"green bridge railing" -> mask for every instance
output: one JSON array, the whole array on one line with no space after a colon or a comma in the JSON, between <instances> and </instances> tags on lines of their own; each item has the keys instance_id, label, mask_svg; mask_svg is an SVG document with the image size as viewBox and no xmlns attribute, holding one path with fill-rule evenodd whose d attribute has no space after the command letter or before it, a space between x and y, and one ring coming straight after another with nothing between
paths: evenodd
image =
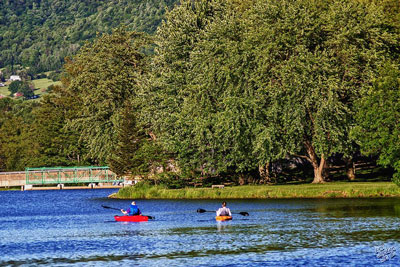
<instances>
[{"instance_id":1,"label":"green bridge railing","mask_svg":"<svg viewBox=\"0 0 400 267\"><path fill-rule=\"evenodd\" d=\"M92 183L107 183L122 182L123 180L122 178L118 178L113 172L111 172L107 166L103 167L91 166L86 167L57 167L49 168L51 167L35 168L25 168L26 184L34 185L57 184L69 184Z\"/></svg>"}]
</instances>

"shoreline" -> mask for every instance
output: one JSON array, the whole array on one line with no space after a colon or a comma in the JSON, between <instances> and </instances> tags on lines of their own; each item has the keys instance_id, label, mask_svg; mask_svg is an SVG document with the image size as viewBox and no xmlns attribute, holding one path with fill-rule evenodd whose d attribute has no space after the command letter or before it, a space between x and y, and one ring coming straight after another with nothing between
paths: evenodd
<instances>
[{"instance_id":1,"label":"shoreline","mask_svg":"<svg viewBox=\"0 0 400 267\"><path fill-rule=\"evenodd\" d=\"M323 199L340 198L344 199L365 198L400 198L400 187L391 182L331 182L333 183L315 184L285 185L254 185L236 186L221 188L197 188L167 189L164 187L158 186L140 185L122 188L116 193L109 195L108 198L115 199Z\"/></svg>"},{"instance_id":2,"label":"shoreline","mask_svg":"<svg viewBox=\"0 0 400 267\"><path fill-rule=\"evenodd\" d=\"M104 185L102 186L92 186L94 187L88 186L61 186L63 187L55 186L36 186L25 188L24 187L24 186L13 187L5 188L0 188L0 191L39 191L44 190L42 191L51 190L80 190L85 189L83 190L108 189L120 189L124 187L120 185Z\"/></svg>"},{"instance_id":3,"label":"shoreline","mask_svg":"<svg viewBox=\"0 0 400 267\"><path fill-rule=\"evenodd\" d=\"M206 198L208 197L202 198L165 198L161 197L153 198L143 198L121 197L117 197L116 194L118 193L113 193L106 197L108 198L118 200L215 200L270 200L290 200L288 199L299 200L301 199L306 200L319 199L323 200L328 199L396 199L396 198L400 199L400 196L370 196L350 197L295 197L254 197L246 198L248 197L238 198L233 197L227 198Z\"/></svg>"}]
</instances>

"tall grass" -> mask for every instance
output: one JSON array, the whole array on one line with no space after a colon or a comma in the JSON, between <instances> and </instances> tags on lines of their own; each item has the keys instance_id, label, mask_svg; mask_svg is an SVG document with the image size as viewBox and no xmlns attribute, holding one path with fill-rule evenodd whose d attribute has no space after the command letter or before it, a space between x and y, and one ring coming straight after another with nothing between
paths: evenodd
<instances>
[{"instance_id":1,"label":"tall grass","mask_svg":"<svg viewBox=\"0 0 400 267\"><path fill-rule=\"evenodd\" d=\"M344 182L335 182L337 183L319 184L283 185L275 185L271 186L265 185L254 185L227 187L221 189L201 188L168 189L161 186L153 186L145 184L139 184L135 186L122 188L119 192L110 196L111 198L132 199L225 199L234 198L238 199L249 198L343 198L365 198L394 197L400 197L400 188L390 182L362 182L358 183Z\"/></svg>"}]
</instances>

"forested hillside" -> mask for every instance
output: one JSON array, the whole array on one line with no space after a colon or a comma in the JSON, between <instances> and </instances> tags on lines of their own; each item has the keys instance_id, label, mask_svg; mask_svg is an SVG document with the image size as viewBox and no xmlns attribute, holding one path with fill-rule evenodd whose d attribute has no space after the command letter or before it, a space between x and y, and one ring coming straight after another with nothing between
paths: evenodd
<instances>
[{"instance_id":1,"label":"forested hillside","mask_svg":"<svg viewBox=\"0 0 400 267\"><path fill-rule=\"evenodd\" d=\"M164 15L166 7L172 7L177 0L100 0L96 1L84 0L80 1L68 0L8 0L0 2L0 68L7 67L12 69L14 65L20 65L31 68L31 71L36 72L59 69L62 65L65 57L74 54L81 47L85 40L90 40L96 37L96 33L110 33L112 29L122 24L127 25L129 29L151 33L156 29Z\"/></svg>"}]
</instances>

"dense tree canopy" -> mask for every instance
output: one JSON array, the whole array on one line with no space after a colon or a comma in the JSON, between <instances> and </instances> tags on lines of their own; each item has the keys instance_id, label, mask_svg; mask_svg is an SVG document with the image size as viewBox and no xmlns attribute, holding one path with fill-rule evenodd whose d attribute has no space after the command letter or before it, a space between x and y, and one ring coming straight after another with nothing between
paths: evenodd
<instances>
[{"instance_id":1,"label":"dense tree canopy","mask_svg":"<svg viewBox=\"0 0 400 267\"><path fill-rule=\"evenodd\" d=\"M252 151L254 136L253 130L255 125L255 105L254 84L250 81L254 62L251 57L246 51L243 34L246 30L242 22L243 12L236 3L223 3L219 1L211 1L209 8L213 18L199 35L199 40L190 55L190 69L187 73L187 85L182 88L183 103L177 116L178 120L175 126L179 128L179 134L173 137L181 159L180 163L189 167L196 166L204 173L213 174L242 172L252 170L256 167L256 161Z\"/></svg>"},{"instance_id":2,"label":"dense tree canopy","mask_svg":"<svg viewBox=\"0 0 400 267\"><path fill-rule=\"evenodd\" d=\"M167 22L160 27L157 33L157 47L153 66L152 89L157 100L157 116L156 127L168 148L175 153L183 166L194 167L208 173L254 169L256 162L260 165L292 155L306 158L313 165L315 173L314 182L323 182L325 163L328 157L335 153L349 154L353 143L348 134L353 121L353 101L368 89L376 75L375 69L384 63L398 47L397 32L388 24L382 9L372 4L362 4L351 1L330 1L322 4L306 1L253 1L239 6L231 1L183 1L181 5L166 15Z\"/></svg>"},{"instance_id":3,"label":"dense tree canopy","mask_svg":"<svg viewBox=\"0 0 400 267\"><path fill-rule=\"evenodd\" d=\"M379 163L385 166L391 166L395 168L396 172L393 180L400 186L400 103L400 75L399 64L395 65L387 64L382 68L380 77L375 80L374 85L363 98L360 99L358 105L359 109L357 115L357 125L353 132L359 142L364 153L370 155L379 155Z\"/></svg>"},{"instance_id":4,"label":"dense tree canopy","mask_svg":"<svg viewBox=\"0 0 400 267\"><path fill-rule=\"evenodd\" d=\"M67 127L67 123L68 119L75 116L74 112L79 109L78 103L74 101L74 99L59 87L55 86L50 95L46 95L41 99L39 107L33 111L34 119L30 132L33 141L36 145L37 149L35 152L35 156L31 158L30 167L74 166L91 164L89 160L85 160L87 151L82 142L79 142L80 135L77 129Z\"/></svg>"},{"instance_id":5,"label":"dense tree canopy","mask_svg":"<svg viewBox=\"0 0 400 267\"><path fill-rule=\"evenodd\" d=\"M117 141L115 128L117 124L118 115L125 102L129 101L137 95L141 77L146 70L147 58L142 52L148 40L145 34L127 31L123 28L118 28L111 34L105 34L92 43L88 43L74 58L65 65L66 73L66 89L74 98L75 102L81 105L74 117L69 120L69 126L81 132L80 139L87 145L89 156L99 162L104 164L113 151Z\"/></svg>"},{"instance_id":6,"label":"dense tree canopy","mask_svg":"<svg viewBox=\"0 0 400 267\"><path fill-rule=\"evenodd\" d=\"M363 5L349 1L331 1L325 4L316 4L310 1L258 1L249 16L250 30L248 34L256 60L257 68L254 73L254 79L259 87L258 92L262 107L261 113L265 121L258 138L262 143L258 147L265 152L265 158L279 159L288 155L303 155L312 163L315 173L314 182L323 182L325 160L334 153L348 153L351 142L348 136L349 130L353 122L353 103L370 85L376 74L375 69L384 63L390 56L391 49L398 45L396 33L390 30L384 19L384 14L379 7L372 5Z\"/></svg>"},{"instance_id":7,"label":"dense tree canopy","mask_svg":"<svg viewBox=\"0 0 400 267\"><path fill-rule=\"evenodd\" d=\"M16 170L24 170L26 166L31 166L31 161L34 157L37 147L34 139L31 134L30 128L34 119L32 111L39 105L35 102L28 102L20 100L10 100L5 98L0 100L0 106L2 111L0 114L0 163L1 163L0 168L7 171Z\"/></svg>"},{"instance_id":8,"label":"dense tree canopy","mask_svg":"<svg viewBox=\"0 0 400 267\"><path fill-rule=\"evenodd\" d=\"M156 49L156 55L152 62L152 68L148 77L147 90L149 97L147 102L151 104L146 106L143 117L152 127L157 136L159 135L166 149L175 153L178 158L183 160L188 158L178 152L191 154L196 148L188 147L192 137L189 133L184 131L181 126L183 113L181 113L184 104L188 80L191 67L189 59L192 52L200 38L200 33L206 26L213 17L213 7L215 1L197 1L193 3L190 1L182 1L180 5L168 13L166 22L158 29L155 37ZM189 120L193 118L186 118ZM181 142L183 138L185 141Z\"/></svg>"}]
</instances>

